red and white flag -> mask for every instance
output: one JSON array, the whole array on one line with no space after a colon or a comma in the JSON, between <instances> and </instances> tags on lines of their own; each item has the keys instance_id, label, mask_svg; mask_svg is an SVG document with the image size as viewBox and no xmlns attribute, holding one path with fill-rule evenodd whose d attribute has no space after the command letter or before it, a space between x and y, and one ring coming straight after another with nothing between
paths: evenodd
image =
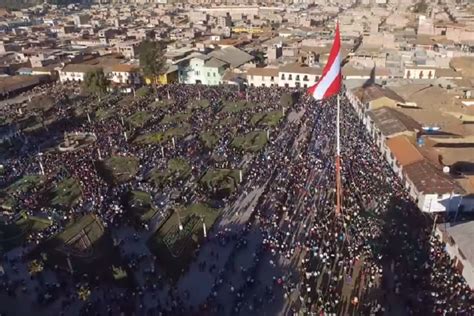
<instances>
[{"instance_id":1,"label":"red and white flag","mask_svg":"<svg viewBox=\"0 0 474 316\"><path fill-rule=\"evenodd\" d=\"M308 89L308 93L312 95L316 100L320 100L329 98L334 95L335 95L340 91L342 82L341 65L341 49L340 38L339 25L337 22L336 28L336 32L332 48L331 49L328 61L324 69L323 68L323 73L319 81Z\"/></svg>"}]
</instances>

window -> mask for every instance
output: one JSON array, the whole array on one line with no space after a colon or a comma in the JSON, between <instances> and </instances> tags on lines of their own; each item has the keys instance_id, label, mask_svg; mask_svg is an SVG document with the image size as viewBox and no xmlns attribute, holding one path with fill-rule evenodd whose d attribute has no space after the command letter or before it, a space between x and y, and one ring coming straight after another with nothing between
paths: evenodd
<instances>
[{"instance_id":1,"label":"window","mask_svg":"<svg viewBox=\"0 0 474 316\"><path fill-rule=\"evenodd\" d=\"M410 79L411 77L411 72L409 69L407 72L407 78Z\"/></svg>"},{"instance_id":2,"label":"window","mask_svg":"<svg viewBox=\"0 0 474 316\"><path fill-rule=\"evenodd\" d=\"M285 75L283 73L281 76L282 81L283 80L285 80Z\"/></svg>"},{"instance_id":3,"label":"window","mask_svg":"<svg viewBox=\"0 0 474 316\"><path fill-rule=\"evenodd\" d=\"M263 82L261 86L264 87L265 87L265 84Z\"/></svg>"},{"instance_id":4,"label":"window","mask_svg":"<svg viewBox=\"0 0 474 316\"><path fill-rule=\"evenodd\" d=\"M296 75L296 79L295 77L296 81L298 81L300 80L300 76L298 75Z\"/></svg>"},{"instance_id":5,"label":"window","mask_svg":"<svg viewBox=\"0 0 474 316\"><path fill-rule=\"evenodd\" d=\"M304 74L303 81L309 81L308 78L308 77L309 76L305 75Z\"/></svg>"},{"instance_id":6,"label":"window","mask_svg":"<svg viewBox=\"0 0 474 316\"><path fill-rule=\"evenodd\" d=\"M210 77L210 72L207 72L207 76Z\"/></svg>"},{"instance_id":7,"label":"window","mask_svg":"<svg viewBox=\"0 0 474 316\"><path fill-rule=\"evenodd\" d=\"M287 83L285 83L285 87L288 88L289 86L289 84Z\"/></svg>"},{"instance_id":8,"label":"window","mask_svg":"<svg viewBox=\"0 0 474 316\"><path fill-rule=\"evenodd\" d=\"M195 75L199 76L200 75L199 71L195 71Z\"/></svg>"},{"instance_id":9,"label":"window","mask_svg":"<svg viewBox=\"0 0 474 316\"><path fill-rule=\"evenodd\" d=\"M303 87L306 88L307 88L307 84L304 84Z\"/></svg>"},{"instance_id":10,"label":"window","mask_svg":"<svg viewBox=\"0 0 474 316\"><path fill-rule=\"evenodd\" d=\"M315 81L318 81L319 80L319 76L315 76Z\"/></svg>"},{"instance_id":11,"label":"window","mask_svg":"<svg viewBox=\"0 0 474 316\"><path fill-rule=\"evenodd\" d=\"M214 71L213 76L214 77L216 77L216 73Z\"/></svg>"},{"instance_id":12,"label":"window","mask_svg":"<svg viewBox=\"0 0 474 316\"><path fill-rule=\"evenodd\" d=\"M291 73L288 77L288 80L293 80L292 75Z\"/></svg>"},{"instance_id":13,"label":"window","mask_svg":"<svg viewBox=\"0 0 474 316\"><path fill-rule=\"evenodd\" d=\"M424 78L424 74L422 70L419 74L419 79L423 79Z\"/></svg>"},{"instance_id":14,"label":"window","mask_svg":"<svg viewBox=\"0 0 474 316\"><path fill-rule=\"evenodd\" d=\"M274 82L272 81L274 81L274 76L271 76L270 81Z\"/></svg>"}]
</instances>

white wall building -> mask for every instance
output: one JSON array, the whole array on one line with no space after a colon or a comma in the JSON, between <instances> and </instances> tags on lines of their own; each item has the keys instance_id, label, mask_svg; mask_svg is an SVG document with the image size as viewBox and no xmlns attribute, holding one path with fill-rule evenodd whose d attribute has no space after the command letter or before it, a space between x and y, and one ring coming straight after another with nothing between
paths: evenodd
<instances>
[{"instance_id":1,"label":"white wall building","mask_svg":"<svg viewBox=\"0 0 474 316\"><path fill-rule=\"evenodd\" d=\"M68 82L80 82L84 81L84 78L86 74L86 73L102 68L93 65L81 64L67 64L59 73L59 78L61 83Z\"/></svg>"},{"instance_id":2,"label":"white wall building","mask_svg":"<svg viewBox=\"0 0 474 316\"><path fill-rule=\"evenodd\" d=\"M316 83L319 79L322 73L322 69L313 67L308 67L295 64L289 64L291 65L286 65L279 68L279 76L278 85L281 87L289 87L296 88L300 87L304 88L308 88Z\"/></svg>"},{"instance_id":3,"label":"white wall building","mask_svg":"<svg viewBox=\"0 0 474 316\"><path fill-rule=\"evenodd\" d=\"M105 72L108 79L113 83L127 85L137 85L141 83L141 76L138 67L133 65L123 64L112 66L106 69Z\"/></svg>"},{"instance_id":4,"label":"white wall building","mask_svg":"<svg viewBox=\"0 0 474 316\"><path fill-rule=\"evenodd\" d=\"M268 68L250 68L247 72L247 81L249 86L256 87L270 87L279 85L279 68L272 68L266 67Z\"/></svg>"},{"instance_id":5,"label":"white wall building","mask_svg":"<svg viewBox=\"0 0 474 316\"><path fill-rule=\"evenodd\" d=\"M456 269L464 278L472 291L474 288L474 248L472 245L474 238L474 221L470 221L468 222L444 225L443 223L436 226L436 234L440 240L442 240L446 245L445 249L448 254L454 261L454 265Z\"/></svg>"},{"instance_id":6,"label":"white wall building","mask_svg":"<svg viewBox=\"0 0 474 316\"><path fill-rule=\"evenodd\" d=\"M217 85L222 84L222 81L225 70L230 67L227 63L216 58L203 55L201 55L179 62L179 82L189 84Z\"/></svg>"}]
</instances>

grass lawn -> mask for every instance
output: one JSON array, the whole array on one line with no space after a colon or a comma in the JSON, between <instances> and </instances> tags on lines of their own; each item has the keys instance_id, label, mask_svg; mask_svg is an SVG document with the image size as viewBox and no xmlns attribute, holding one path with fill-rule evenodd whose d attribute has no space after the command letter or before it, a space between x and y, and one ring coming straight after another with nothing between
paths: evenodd
<instances>
[{"instance_id":1,"label":"grass lawn","mask_svg":"<svg viewBox=\"0 0 474 316\"><path fill-rule=\"evenodd\" d=\"M141 98L141 97L145 97L149 95L151 91L151 89L150 88L146 86L143 86L141 87L135 91L135 96Z\"/></svg>"},{"instance_id":2,"label":"grass lawn","mask_svg":"<svg viewBox=\"0 0 474 316\"><path fill-rule=\"evenodd\" d=\"M225 192L229 194L235 191L240 181L240 170L232 169L209 169L200 180L200 183L208 190L219 192Z\"/></svg>"},{"instance_id":3,"label":"grass lawn","mask_svg":"<svg viewBox=\"0 0 474 316\"><path fill-rule=\"evenodd\" d=\"M72 240L79 234L84 233L87 235L88 241L92 246L104 233L104 228L94 215L86 215L77 219L72 223L66 227L63 231L56 235L54 238L64 243L67 243Z\"/></svg>"},{"instance_id":4,"label":"grass lawn","mask_svg":"<svg viewBox=\"0 0 474 316\"><path fill-rule=\"evenodd\" d=\"M129 122L129 124L136 128L142 127L152 118L152 114L148 112L144 111L141 111L137 112L127 118L127 122Z\"/></svg>"},{"instance_id":5,"label":"grass lawn","mask_svg":"<svg viewBox=\"0 0 474 316\"><path fill-rule=\"evenodd\" d=\"M57 206L63 208L70 208L78 202L82 195L82 189L80 183L76 179L72 178L68 178L59 182L55 187L50 190L51 199L50 200L50 205Z\"/></svg>"},{"instance_id":6,"label":"grass lawn","mask_svg":"<svg viewBox=\"0 0 474 316\"><path fill-rule=\"evenodd\" d=\"M185 123L179 126L170 128L165 131L165 136L167 139L171 139L172 137L179 138L183 137L189 134L191 130L191 128L189 124Z\"/></svg>"},{"instance_id":7,"label":"grass lawn","mask_svg":"<svg viewBox=\"0 0 474 316\"><path fill-rule=\"evenodd\" d=\"M96 120L101 121L107 120L108 119L112 117L115 113L114 109L110 108L107 108L103 107L105 108L100 108L95 112L95 116Z\"/></svg>"},{"instance_id":8,"label":"grass lawn","mask_svg":"<svg viewBox=\"0 0 474 316\"><path fill-rule=\"evenodd\" d=\"M278 125L279 122L284 115L283 116L282 110L273 110L275 111L256 113L251 119L251 124L255 126L261 126L272 127Z\"/></svg>"},{"instance_id":9,"label":"grass lawn","mask_svg":"<svg viewBox=\"0 0 474 316\"><path fill-rule=\"evenodd\" d=\"M139 166L139 162L137 158L130 156L113 156L102 162L99 162L99 168L102 174L107 181L114 183L121 183L129 180L137 174Z\"/></svg>"},{"instance_id":10,"label":"grass lawn","mask_svg":"<svg viewBox=\"0 0 474 316\"><path fill-rule=\"evenodd\" d=\"M184 159L180 158L173 158L168 161L167 169L165 170L153 169L150 173L150 179L155 185L159 186L165 184L166 182L181 179L185 179L189 177L191 173L191 167L188 162Z\"/></svg>"},{"instance_id":11,"label":"grass lawn","mask_svg":"<svg viewBox=\"0 0 474 316\"><path fill-rule=\"evenodd\" d=\"M8 186L4 190L0 191L0 208L11 211L14 209L17 203L15 196L17 194L27 193L35 188L38 188L44 181L44 177L37 175L26 175L16 181Z\"/></svg>"},{"instance_id":12,"label":"grass lawn","mask_svg":"<svg viewBox=\"0 0 474 316\"><path fill-rule=\"evenodd\" d=\"M53 223L49 220L45 219L26 215L27 214L22 214L21 218L13 224L5 225L0 225L0 254L21 245L25 241L28 234L41 231L48 227Z\"/></svg>"},{"instance_id":13,"label":"grass lawn","mask_svg":"<svg viewBox=\"0 0 474 316\"><path fill-rule=\"evenodd\" d=\"M33 255L40 257L42 252L48 253L46 263L50 266L57 266L67 270L69 269L67 258L69 257L74 273L81 275L86 274L92 277L98 276L102 280L114 282L114 275L112 266L120 266L120 255L117 247L113 247L113 241L109 231L106 230L101 220L92 214L90 214L77 218L67 226L63 231L44 242L38 247L34 251Z\"/></svg>"},{"instance_id":14,"label":"grass lawn","mask_svg":"<svg viewBox=\"0 0 474 316\"><path fill-rule=\"evenodd\" d=\"M266 144L268 140L267 136L265 131L253 131L245 135L239 136L234 137L233 141L232 141L231 145L236 148L248 152L257 152L261 150Z\"/></svg>"},{"instance_id":15,"label":"grass lawn","mask_svg":"<svg viewBox=\"0 0 474 316\"><path fill-rule=\"evenodd\" d=\"M16 193L24 193L29 191L40 186L43 182L45 178L39 175L26 175L21 178L10 185L5 189L5 191L11 194Z\"/></svg>"},{"instance_id":16,"label":"grass lawn","mask_svg":"<svg viewBox=\"0 0 474 316\"><path fill-rule=\"evenodd\" d=\"M160 144L164 142L165 140L165 136L163 132L154 132L152 133L144 134L140 135L136 138L135 138L133 142L135 143L149 145Z\"/></svg>"},{"instance_id":17,"label":"grass lawn","mask_svg":"<svg viewBox=\"0 0 474 316\"><path fill-rule=\"evenodd\" d=\"M222 110L223 111L227 113L235 113L240 112L252 107L256 106L256 104L248 102L244 100L240 100L242 101L225 101Z\"/></svg>"},{"instance_id":18,"label":"grass lawn","mask_svg":"<svg viewBox=\"0 0 474 316\"><path fill-rule=\"evenodd\" d=\"M171 99L165 99L161 100L155 101L148 105L148 108L153 109L163 109L168 107L172 105L174 101Z\"/></svg>"},{"instance_id":19,"label":"grass lawn","mask_svg":"<svg viewBox=\"0 0 474 316\"><path fill-rule=\"evenodd\" d=\"M187 105L187 108L194 109L205 109L209 107L210 105L210 101L206 99L203 99L199 100L190 100Z\"/></svg>"},{"instance_id":20,"label":"grass lawn","mask_svg":"<svg viewBox=\"0 0 474 316\"><path fill-rule=\"evenodd\" d=\"M179 124L183 124L181 123L188 121L191 116L191 114L189 113L176 113L178 114L170 115L166 115L162 120L160 123L163 124L175 124L173 123Z\"/></svg>"},{"instance_id":21,"label":"grass lawn","mask_svg":"<svg viewBox=\"0 0 474 316\"><path fill-rule=\"evenodd\" d=\"M205 131L207 132L203 132L199 135L201 140L204 144L205 147L209 149L213 149L217 144L219 140L219 138L214 132L210 131Z\"/></svg>"},{"instance_id":22,"label":"grass lawn","mask_svg":"<svg viewBox=\"0 0 474 316\"><path fill-rule=\"evenodd\" d=\"M157 256L160 263L170 277L176 280L181 274L181 270L186 268L192 257L192 252L203 237L203 221L206 225L206 229L209 230L217 219L220 213L220 209L215 209L204 203L193 204L187 207L177 207L175 210L152 236L148 241L148 246L152 252ZM183 230L179 230L179 223L183 225Z\"/></svg>"},{"instance_id":23,"label":"grass lawn","mask_svg":"<svg viewBox=\"0 0 474 316\"><path fill-rule=\"evenodd\" d=\"M183 124L182 126L174 127L170 128L163 132L154 132L140 135L135 138L133 142L139 144L150 145L154 145L161 144L165 142L169 141L174 137L177 139L185 136L189 134L190 130L190 126L187 124Z\"/></svg>"},{"instance_id":24,"label":"grass lawn","mask_svg":"<svg viewBox=\"0 0 474 316\"><path fill-rule=\"evenodd\" d=\"M151 195L147 192L135 190L128 192L126 199L127 199L127 204L128 208L132 215L138 217L140 220L145 221L151 218L156 213L156 209L153 207Z\"/></svg>"}]
</instances>

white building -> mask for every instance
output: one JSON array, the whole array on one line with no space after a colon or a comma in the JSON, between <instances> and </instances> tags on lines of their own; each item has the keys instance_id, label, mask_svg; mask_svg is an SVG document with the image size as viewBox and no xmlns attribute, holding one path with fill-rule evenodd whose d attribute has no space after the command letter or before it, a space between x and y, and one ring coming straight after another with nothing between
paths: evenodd
<instances>
[{"instance_id":1,"label":"white building","mask_svg":"<svg viewBox=\"0 0 474 316\"><path fill-rule=\"evenodd\" d=\"M322 69L313 67L309 67L296 64L289 64L279 68L279 76L278 85L281 87L299 87L308 88L316 83L319 79L322 73Z\"/></svg>"},{"instance_id":2,"label":"white building","mask_svg":"<svg viewBox=\"0 0 474 316\"><path fill-rule=\"evenodd\" d=\"M189 84L217 85L222 84L222 80L225 70L230 67L227 63L216 58L203 55L199 55L183 61L179 62L179 82Z\"/></svg>"},{"instance_id":3,"label":"white building","mask_svg":"<svg viewBox=\"0 0 474 316\"><path fill-rule=\"evenodd\" d=\"M70 82L80 82L84 81L84 80L86 73L97 70L102 68L94 65L82 64L67 64L59 73L59 78L61 83Z\"/></svg>"},{"instance_id":4,"label":"white building","mask_svg":"<svg viewBox=\"0 0 474 316\"><path fill-rule=\"evenodd\" d=\"M107 77L111 82L116 84L131 85L137 85L141 83L141 76L138 67L133 65L123 64L119 64L106 68L105 71Z\"/></svg>"},{"instance_id":5,"label":"white building","mask_svg":"<svg viewBox=\"0 0 474 316\"><path fill-rule=\"evenodd\" d=\"M278 86L279 80L279 68L272 68L266 67L268 68L250 68L247 72L247 81L249 86L256 87L267 87Z\"/></svg>"},{"instance_id":6,"label":"white building","mask_svg":"<svg viewBox=\"0 0 474 316\"><path fill-rule=\"evenodd\" d=\"M454 268L463 276L472 291L474 288L474 248L472 245L474 238L474 221L470 221L468 222L444 225L443 223L436 226L436 234L440 240L442 240L446 245L445 250L453 261L454 259Z\"/></svg>"}]
</instances>

